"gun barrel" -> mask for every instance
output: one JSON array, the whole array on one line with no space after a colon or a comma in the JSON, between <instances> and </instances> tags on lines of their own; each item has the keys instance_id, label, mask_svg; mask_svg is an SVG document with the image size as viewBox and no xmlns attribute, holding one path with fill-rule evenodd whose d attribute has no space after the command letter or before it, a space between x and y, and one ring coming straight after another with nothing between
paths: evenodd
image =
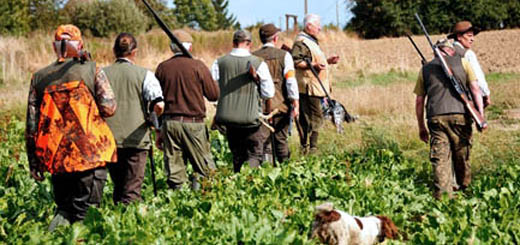
<instances>
[{"instance_id":1,"label":"gun barrel","mask_svg":"<svg viewBox=\"0 0 520 245\"><path fill-rule=\"evenodd\" d=\"M183 54L184 55L190 58L192 58L192 56L189 52L175 36L170 30L169 28L162 20L153 9L146 0L142 0L145 5L147 8L152 14L154 18L158 24L163 30L174 44L180 49Z\"/></svg>"},{"instance_id":2,"label":"gun barrel","mask_svg":"<svg viewBox=\"0 0 520 245\"><path fill-rule=\"evenodd\" d=\"M416 51L417 51L421 58L421 62L423 65L426 64L427 60L426 59L419 48L418 47L410 35L406 34L408 35L406 35L407 37L410 41L414 47Z\"/></svg>"}]
</instances>

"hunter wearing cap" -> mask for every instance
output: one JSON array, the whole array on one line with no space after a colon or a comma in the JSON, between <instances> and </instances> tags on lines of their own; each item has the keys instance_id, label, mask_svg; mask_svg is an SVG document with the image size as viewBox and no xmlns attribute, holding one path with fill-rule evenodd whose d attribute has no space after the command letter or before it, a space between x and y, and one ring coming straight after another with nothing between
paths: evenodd
<instances>
[{"instance_id":1,"label":"hunter wearing cap","mask_svg":"<svg viewBox=\"0 0 520 245\"><path fill-rule=\"evenodd\" d=\"M194 172L191 185L193 190L200 189L200 178L207 177L216 169L210 149L209 132L204 122L206 111L204 97L209 101L217 101L219 94L218 84L212 79L210 71L202 61L184 56L177 46L171 45L173 57L159 64L156 70L156 74L162 88L166 104L163 120L162 129L157 140L157 146L164 151L165 169L168 186L172 189L179 189L188 180L186 170L188 159L192 165ZM190 34L182 30L177 30L173 33L187 50L191 52L193 40Z\"/></svg>"},{"instance_id":2,"label":"hunter wearing cap","mask_svg":"<svg viewBox=\"0 0 520 245\"><path fill-rule=\"evenodd\" d=\"M116 38L113 49L116 58L115 63L103 69L106 73L116 97L118 109L113 117L106 119L113 133L117 144L118 163L107 166L114 184L113 199L114 203L120 203L127 204L133 201L141 199L141 188L144 178L147 155L151 146L150 129L147 117L153 109L159 115L163 112L164 105L162 91L158 81L152 72L134 64L137 53L137 42L133 35L126 33L121 33Z\"/></svg>"},{"instance_id":3,"label":"hunter wearing cap","mask_svg":"<svg viewBox=\"0 0 520 245\"><path fill-rule=\"evenodd\" d=\"M453 44L457 55L465 58L470 64L477 78L483 99L484 107L486 107L491 104L490 92L485 76L484 72L482 70L476 55L471 48L474 41L476 35L480 32L479 28L475 27L468 21L461 21L456 23L452 29L452 33L447 37L450 39L454 39L455 41Z\"/></svg>"},{"instance_id":4,"label":"hunter wearing cap","mask_svg":"<svg viewBox=\"0 0 520 245\"><path fill-rule=\"evenodd\" d=\"M339 56L335 55L327 58L319 46L318 35L321 31L320 20L320 16L313 14L307 14L304 20L304 31L297 36L291 53L293 57L296 70L296 78L298 82L300 105L300 123L302 127L303 134L300 139L301 147L304 154L308 152L314 153L317 150L318 132L323 123L323 115L321 103L326 95L321 86L317 78L315 77L305 61L305 59L310 59L312 66L316 69L323 84L328 93L331 93L328 69L328 65L335 64L339 61Z\"/></svg>"},{"instance_id":5,"label":"hunter wearing cap","mask_svg":"<svg viewBox=\"0 0 520 245\"><path fill-rule=\"evenodd\" d=\"M275 156L276 160L282 162L288 159L290 154L288 144L288 132L290 121L290 117L298 117L299 113L299 102L298 85L296 80L293 59L289 52L275 47L279 39L280 29L272 24L267 24L260 27L259 34L263 46L252 54L254 55L263 58L269 68L275 87L275 94L271 101L270 110L278 109L279 113L272 118L272 123L275 130L274 135ZM264 135L264 155L272 155L271 142L271 132L265 127L263 127Z\"/></svg>"},{"instance_id":6,"label":"hunter wearing cap","mask_svg":"<svg viewBox=\"0 0 520 245\"><path fill-rule=\"evenodd\" d=\"M472 118L467 114L463 103L451 87L451 83L445 74L441 65L440 59L436 57L421 68L414 91L416 95L416 115L418 123L420 140L430 144L430 159L434 173L434 197L438 199L446 192L451 199L453 190L463 190L468 187L471 181L471 167L469 161L472 133ZM452 44L445 38L436 43L456 78L466 90L470 90L476 102L478 108L482 108L482 99L479 95L480 91L476 77L468 61L456 55ZM425 100L426 105L427 131L424 119Z\"/></svg>"},{"instance_id":7,"label":"hunter wearing cap","mask_svg":"<svg viewBox=\"0 0 520 245\"><path fill-rule=\"evenodd\" d=\"M61 25L56 30L53 44L57 57L57 61L33 74L29 90L25 139L30 170L32 177L39 182L44 180L43 172L50 172L52 176L51 181L53 188L55 202L57 206L56 214L49 227L51 232L59 225L65 225L78 221L83 220L89 207L99 205L102 198L103 189L107 176L105 167L107 162L113 162L117 161L115 140L109 127L103 118L112 116L116 110L116 101L108 80L103 70L96 68L96 64L88 60L88 56L83 50L83 42L80 31L75 25Z\"/></svg>"},{"instance_id":8,"label":"hunter wearing cap","mask_svg":"<svg viewBox=\"0 0 520 245\"><path fill-rule=\"evenodd\" d=\"M224 125L226 128L226 135L230 149L233 155L233 164L235 172L239 172L244 162L248 162L251 167L259 167L262 160L263 144L263 139L260 120L260 116L262 112L261 98L268 99L273 97L275 93L273 81L267 65L260 57L255 56L250 53L252 42L252 36L248 31L242 30L237 30L233 36L233 48L230 53L219 58L212 65L211 72L214 80L218 81L220 92L215 119L217 123ZM251 67L255 70L258 77L255 77L250 73Z\"/></svg>"}]
</instances>

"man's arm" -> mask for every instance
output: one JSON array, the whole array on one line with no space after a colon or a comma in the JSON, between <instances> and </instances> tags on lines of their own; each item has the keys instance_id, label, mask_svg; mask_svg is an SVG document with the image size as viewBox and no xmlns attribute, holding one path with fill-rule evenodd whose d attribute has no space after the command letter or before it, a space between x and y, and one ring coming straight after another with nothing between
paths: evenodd
<instances>
[{"instance_id":1,"label":"man's arm","mask_svg":"<svg viewBox=\"0 0 520 245\"><path fill-rule=\"evenodd\" d=\"M145 101L150 102L150 110L153 110L158 117L163 113L164 109L164 100L162 91L161 86L158 80L152 72L147 71L143 85L143 97Z\"/></svg>"},{"instance_id":2,"label":"man's arm","mask_svg":"<svg viewBox=\"0 0 520 245\"><path fill-rule=\"evenodd\" d=\"M197 73L202 84L203 94L206 99L211 102L217 101L220 95L220 92L218 84L213 78L211 73L207 67L201 62L200 62Z\"/></svg>"},{"instance_id":3,"label":"man's arm","mask_svg":"<svg viewBox=\"0 0 520 245\"><path fill-rule=\"evenodd\" d=\"M105 73L102 69L97 68L96 75L94 83L95 87L95 99L101 116L106 117L110 117L114 115L117 108L117 105L114 93L111 87L108 79Z\"/></svg>"},{"instance_id":4,"label":"man's arm","mask_svg":"<svg viewBox=\"0 0 520 245\"><path fill-rule=\"evenodd\" d=\"M477 77L470 63L464 58L462 58L462 64L467 76L468 80L468 84L467 84L470 89L477 110L479 111L483 118L484 118L484 109L483 100L480 88L477 79Z\"/></svg>"},{"instance_id":5,"label":"man's arm","mask_svg":"<svg viewBox=\"0 0 520 245\"><path fill-rule=\"evenodd\" d=\"M482 70L477 58L476 54L471 50L467 50L465 56L465 57L468 61L469 62L478 81L478 84L480 88L482 95L483 96L484 96L486 101L483 101L484 105L486 106L490 104L491 104L490 93L490 92L487 81L486 80L484 72Z\"/></svg>"},{"instance_id":6,"label":"man's arm","mask_svg":"<svg viewBox=\"0 0 520 245\"><path fill-rule=\"evenodd\" d=\"M285 67L284 68L284 77L286 82L287 96L291 101L293 110L292 115L292 116L297 117L298 117L299 113L299 93L297 81L295 77L295 73L294 64L292 57L289 53L286 53L284 60Z\"/></svg>"},{"instance_id":7,"label":"man's arm","mask_svg":"<svg viewBox=\"0 0 520 245\"><path fill-rule=\"evenodd\" d=\"M36 139L38 126L39 114L39 108L36 90L34 89L33 79L31 79L30 87L29 91L27 111L26 118L26 128L25 135L26 147L26 151L29 163L29 167L31 175L34 179L41 182L44 178L43 172L40 169L40 163L35 154L36 148Z\"/></svg>"},{"instance_id":8,"label":"man's arm","mask_svg":"<svg viewBox=\"0 0 520 245\"><path fill-rule=\"evenodd\" d=\"M273 81L267 65L263 60L257 70L257 73L260 78L260 92L261 92L260 96L265 99L271 98L273 97L275 92L274 83Z\"/></svg>"},{"instance_id":9,"label":"man's arm","mask_svg":"<svg viewBox=\"0 0 520 245\"><path fill-rule=\"evenodd\" d=\"M423 142L428 143L429 137L428 131L427 131L424 118L425 98L424 96L417 95L416 98L415 107L417 122L418 122L419 134L420 138Z\"/></svg>"}]
</instances>

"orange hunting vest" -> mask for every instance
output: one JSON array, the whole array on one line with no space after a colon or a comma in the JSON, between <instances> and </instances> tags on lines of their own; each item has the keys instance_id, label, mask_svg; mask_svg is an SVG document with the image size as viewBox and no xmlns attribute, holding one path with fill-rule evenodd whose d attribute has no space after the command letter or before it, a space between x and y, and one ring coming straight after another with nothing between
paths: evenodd
<instances>
[{"instance_id":1,"label":"orange hunting vest","mask_svg":"<svg viewBox=\"0 0 520 245\"><path fill-rule=\"evenodd\" d=\"M40 161L51 174L78 172L105 166L106 162L113 162L117 161L116 152L116 144L113 136L107 124L100 114L92 94L83 81L69 81L45 87L41 103L37 137L36 138L36 155Z\"/></svg>"}]
</instances>

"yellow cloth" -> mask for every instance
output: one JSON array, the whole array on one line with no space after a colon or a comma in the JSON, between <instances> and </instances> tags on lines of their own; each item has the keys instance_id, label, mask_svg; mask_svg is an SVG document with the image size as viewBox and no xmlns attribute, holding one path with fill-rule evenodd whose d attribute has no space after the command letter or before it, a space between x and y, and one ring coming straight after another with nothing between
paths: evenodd
<instances>
[{"instance_id":1,"label":"yellow cloth","mask_svg":"<svg viewBox=\"0 0 520 245\"><path fill-rule=\"evenodd\" d=\"M469 87L471 82L476 82L477 78L472 68L471 69L471 64L464 58L462 58L462 65L467 75L468 80L467 81L467 86ZM423 78L422 69L421 69L414 89L414 93L418 96L425 96L426 94Z\"/></svg>"}]
</instances>

